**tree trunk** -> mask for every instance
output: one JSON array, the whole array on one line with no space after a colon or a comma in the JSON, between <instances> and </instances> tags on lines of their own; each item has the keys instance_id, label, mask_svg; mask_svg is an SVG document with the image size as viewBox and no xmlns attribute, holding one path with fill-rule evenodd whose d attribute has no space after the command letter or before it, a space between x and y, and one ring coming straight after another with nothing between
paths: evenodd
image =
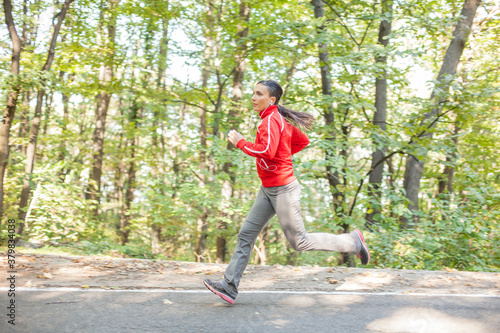
<instances>
[{"instance_id":1,"label":"tree trunk","mask_svg":"<svg viewBox=\"0 0 500 333\"><path fill-rule=\"evenodd\" d=\"M106 119L111 96L109 90L111 82L113 78L113 67L115 51L114 46L116 31L117 9L120 0L109 0L106 9L101 10L101 18L100 27L106 22L108 34L107 38L102 37L102 41L103 48L109 50L104 56L104 60L100 69L99 82L101 89L96 98L97 102L95 117L95 128L93 136L93 152L92 163L87 191L85 196L87 200L93 200L95 205L93 212L94 216L97 217L99 210L100 191L103 160L104 140Z\"/></svg>"},{"instance_id":2,"label":"tree trunk","mask_svg":"<svg viewBox=\"0 0 500 333\"><path fill-rule=\"evenodd\" d=\"M343 206L344 197L341 188L341 184L338 170L336 170L329 163L337 154L333 147L326 148L326 159L327 163L326 170L326 176L330 185L330 189L333 197L333 208L334 214L339 213L338 208ZM331 100L332 94L332 85L331 74L329 64L329 60L328 45L323 42L318 42L322 89L322 94ZM326 140L332 143L332 146L336 139L333 106L331 102L328 102L328 104L324 106L324 112L325 124L328 130ZM323 0L313 0L315 18L321 18L325 17ZM351 267L353 261L348 253L341 253L339 259L339 266L347 262ZM318 34L320 36L324 33L325 27L323 25L319 27ZM350 229L345 224L341 224L344 231Z\"/></svg>"},{"instance_id":3,"label":"tree trunk","mask_svg":"<svg viewBox=\"0 0 500 333\"><path fill-rule=\"evenodd\" d=\"M243 83L245 68L245 54L247 49L247 45L244 39L248 36L248 23L251 9L248 1L242 0L240 3L239 17L240 21L238 25L237 39L236 41L240 46L235 58L235 63L232 86L232 106L229 112L228 116L230 127L237 129L241 123L239 116L241 109L241 102L243 95ZM224 179L222 187L222 199L227 206L234 194L233 185L235 181L235 174L229 171L232 166L232 162L226 162L223 168L224 172L229 175L229 179ZM224 236L217 236L217 243L216 263L225 263L226 247L226 240ZM223 221L218 222L218 229L222 230L227 229L227 224ZM236 148L228 141L226 149L231 150ZM223 211L224 217L230 218L230 214Z\"/></svg>"},{"instance_id":4,"label":"tree trunk","mask_svg":"<svg viewBox=\"0 0 500 333\"><path fill-rule=\"evenodd\" d=\"M332 92L332 84L329 61L328 45L323 42L318 43L321 74L322 94L331 100ZM326 170L326 175L330 185L334 200L334 210L336 211L337 207L342 206L342 195L339 189L341 184L338 171L333 168L333 166L327 165ZM326 140L333 143L336 139L334 119L333 106L331 102L328 102L328 104L324 106L324 112L325 124L329 131L327 134ZM314 6L315 18L322 18L325 16L324 9L324 5L322 0L313 0L312 2ZM327 162L337 155L333 148L328 148L326 151L326 158ZM324 31L325 27L323 25L319 27L318 35L321 35Z\"/></svg>"},{"instance_id":5,"label":"tree trunk","mask_svg":"<svg viewBox=\"0 0 500 333\"><path fill-rule=\"evenodd\" d=\"M213 28L213 1L208 1L207 20L207 24L205 32L206 44L205 43L202 77L202 87L205 91L208 85L208 80L210 75L211 61L214 45L214 41L210 30ZM202 103L200 110L199 108L200 126L199 132L200 138L200 143L201 147L200 152L200 170L202 171L199 184L201 188L205 188L207 181L206 175L207 173L207 158L206 154L207 146L207 128L206 107L206 103ZM197 228L197 243L195 251L195 254L197 262L204 262L204 257L205 255L208 225L208 208L204 206L200 208L202 212L198 219Z\"/></svg>"},{"instance_id":6,"label":"tree trunk","mask_svg":"<svg viewBox=\"0 0 500 333\"><path fill-rule=\"evenodd\" d=\"M457 151L456 150L458 146L458 134L460 131L459 123L457 119L455 121L454 135L452 139L455 149L451 153L451 154L446 156L446 164L443 172L438 182L438 197L444 200L448 209L449 209L450 205L451 196L453 193L453 183L455 171L454 165L458 157Z\"/></svg>"},{"instance_id":7,"label":"tree trunk","mask_svg":"<svg viewBox=\"0 0 500 333\"><path fill-rule=\"evenodd\" d=\"M26 150L27 144L25 144L25 139L29 132L29 111L30 89L29 89L22 92L23 97L22 102L22 106L21 111L19 133L20 143L18 146L18 150L22 155L26 156ZM21 42L21 49L23 50L27 45L31 45L31 41L28 36L28 32L31 31L32 26L28 24L28 0L23 0L23 23L22 34L20 38Z\"/></svg>"},{"instance_id":8,"label":"tree trunk","mask_svg":"<svg viewBox=\"0 0 500 333\"><path fill-rule=\"evenodd\" d=\"M23 96L20 119L20 124L18 137L19 137L21 141L18 147L18 151L23 155L26 155L26 148L27 146L24 141L27 136L29 132L29 108L30 96L30 92L31 91L27 90L22 93Z\"/></svg>"},{"instance_id":9,"label":"tree trunk","mask_svg":"<svg viewBox=\"0 0 500 333\"><path fill-rule=\"evenodd\" d=\"M136 171L135 162L135 153L138 146L138 138L136 134L138 118L138 107L135 100L128 116L129 120L127 125L127 135L126 154L129 153L128 160L129 158L125 186L125 192L124 201L121 205L120 224L119 234L120 236L121 244L124 245L129 242L130 228L130 222L131 216L129 211L134 197L133 191L134 191Z\"/></svg>"},{"instance_id":10,"label":"tree trunk","mask_svg":"<svg viewBox=\"0 0 500 333\"><path fill-rule=\"evenodd\" d=\"M355 267L356 265L355 261L353 256L348 253L341 252L339 256L338 263L340 265L346 264L350 267ZM346 164L349 156L346 145L342 145L342 147L340 150L340 154L345 162L342 168L342 173L347 175ZM345 125L341 125L342 134L342 138L343 142L347 143L350 132L349 126ZM340 233L350 233L350 225L345 223L341 223L340 225L342 228ZM348 181L346 177L343 177L343 187L346 188L348 184L347 183ZM350 110L346 108L344 119L346 119ZM344 195L342 192L340 198L344 201Z\"/></svg>"},{"instance_id":11,"label":"tree trunk","mask_svg":"<svg viewBox=\"0 0 500 333\"><path fill-rule=\"evenodd\" d=\"M433 105L431 111L425 114L425 118L421 124L423 126L427 125L431 121L440 113L448 96L450 86L454 76L472 26L473 20L481 0L465 0L460 16L462 16L455 26L451 41L447 50L437 79L437 83L433 90L430 99ZM406 192L406 197L411 201L409 208L413 211L418 211L419 207L418 198L420 187L420 182L423 172L426 155L420 160L412 156L408 156L406 163L406 168L404 178L404 188ZM410 227L411 223L407 218L402 217L402 223L401 227L406 228ZM420 137L425 138L432 137L432 132L427 131ZM413 224L418 222L418 217L415 215L412 219ZM431 124L427 126L431 129L435 126Z\"/></svg>"},{"instance_id":12,"label":"tree trunk","mask_svg":"<svg viewBox=\"0 0 500 333\"><path fill-rule=\"evenodd\" d=\"M53 101L54 92L50 92L45 99L44 122L43 121L44 124L42 134L44 137L47 133L49 118L51 112ZM41 147L42 152L43 151L43 147Z\"/></svg>"},{"instance_id":13,"label":"tree trunk","mask_svg":"<svg viewBox=\"0 0 500 333\"><path fill-rule=\"evenodd\" d=\"M165 86L163 82L167 65L168 37L168 29L169 23L168 19L164 18L162 20L162 36L160 42L160 46L158 60L159 60L157 78L157 90L161 90L165 91ZM163 163L163 152L158 142L158 137L157 130L159 126L158 124L158 120L163 121L162 117L160 117L160 113L155 109L153 129L154 127L152 142L153 147L155 152L159 153L158 163L156 168L160 170L164 170ZM152 253L156 255L160 254L162 247L162 225L155 223L151 223L151 239ZM163 139L163 130L160 135L161 139ZM168 2L167 0L166 7L168 11ZM155 173L160 174L157 169ZM164 191L162 190L162 195L165 195ZM173 195L175 197L175 189Z\"/></svg>"},{"instance_id":14,"label":"tree trunk","mask_svg":"<svg viewBox=\"0 0 500 333\"><path fill-rule=\"evenodd\" d=\"M374 139L374 145L376 148L372 155L372 161L368 187L369 191L368 195L371 199L370 210L366 215L366 224L368 228L375 223L374 216L380 213L381 201L381 195L380 188L382 181L383 172L385 163L380 161L384 158L386 147L378 148L379 143ZM373 119L373 125L379 127L381 131L386 131L387 90L387 72L386 68L387 62L387 55L384 53L376 57L376 65L383 66L382 74L376 76L375 89L375 111ZM392 13L392 0L383 0L382 3L381 19L378 39L378 43L387 48L389 41L388 37L391 33Z\"/></svg>"},{"instance_id":15,"label":"tree trunk","mask_svg":"<svg viewBox=\"0 0 500 333\"><path fill-rule=\"evenodd\" d=\"M65 91L62 92L63 112L63 121L61 125L62 137L65 138L68 136L68 131L67 126L69 123L69 103L70 95ZM66 144L62 141L59 148L59 154L58 159L60 162L64 162L66 158L67 154ZM59 176L63 181L63 177L66 173L68 169L64 166L59 172ZM69 74L67 78L68 85L74 78L74 74ZM60 76L62 81L64 80L65 72L61 71Z\"/></svg>"},{"instance_id":16,"label":"tree trunk","mask_svg":"<svg viewBox=\"0 0 500 333\"><path fill-rule=\"evenodd\" d=\"M18 228L17 233L21 235L25 227L26 210L31 190L31 180L35 162L36 147L39 129L40 129L42 106L45 92L43 88L38 91L34 117L32 121L27 149L26 158L25 173L19 206L18 219ZM63 5L61 11L58 15L58 20L54 27L54 30L50 45L46 62L42 68L42 72L49 72L55 56L55 49L60 29L70 5L73 0L66 0Z\"/></svg>"},{"instance_id":17,"label":"tree trunk","mask_svg":"<svg viewBox=\"0 0 500 333\"><path fill-rule=\"evenodd\" d=\"M9 157L9 144L10 130L15 114L20 86L14 85L9 92L7 98L7 102L0 125L0 227L3 213L4 183L4 179ZM21 40L18 36L12 14L12 4L10 0L4 0L3 5L6 23L12 44L11 67L11 73L13 77L19 75L21 47Z\"/></svg>"}]
</instances>

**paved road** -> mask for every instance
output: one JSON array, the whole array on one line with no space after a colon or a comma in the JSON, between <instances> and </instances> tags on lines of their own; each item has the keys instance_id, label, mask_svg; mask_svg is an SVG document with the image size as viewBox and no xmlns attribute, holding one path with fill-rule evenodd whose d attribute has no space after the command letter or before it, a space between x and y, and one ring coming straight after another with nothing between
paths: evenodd
<instances>
[{"instance_id":1,"label":"paved road","mask_svg":"<svg viewBox=\"0 0 500 333\"><path fill-rule=\"evenodd\" d=\"M500 297L472 296L434 296L371 294L357 293L345 294L277 292L241 292L234 306L226 304L217 296L203 290L174 292L162 290L138 291L114 290L110 291L92 290L21 290L16 291L16 327L7 324L6 307L8 301L6 291L0 290L0 304L1 312L0 332L48 332L52 333L63 332L229 332L357 332L389 332L488 333L497 332L500 325Z\"/></svg>"}]
</instances>

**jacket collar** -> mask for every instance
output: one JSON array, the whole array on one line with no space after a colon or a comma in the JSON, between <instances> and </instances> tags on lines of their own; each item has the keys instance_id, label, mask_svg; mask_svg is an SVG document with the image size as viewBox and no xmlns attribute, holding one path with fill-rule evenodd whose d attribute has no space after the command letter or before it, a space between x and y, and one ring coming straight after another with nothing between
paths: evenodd
<instances>
[{"instance_id":1,"label":"jacket collar","mask_svg":"<svg viewBox=\"0 0 500 333\"><path fill-rule=\"evenodd\" d=\"M267 116L273 112L277 111L277 105L271 105L259 113L259 117L260 115L261 119L263 119Z\"/></svg>"}]
</instances>

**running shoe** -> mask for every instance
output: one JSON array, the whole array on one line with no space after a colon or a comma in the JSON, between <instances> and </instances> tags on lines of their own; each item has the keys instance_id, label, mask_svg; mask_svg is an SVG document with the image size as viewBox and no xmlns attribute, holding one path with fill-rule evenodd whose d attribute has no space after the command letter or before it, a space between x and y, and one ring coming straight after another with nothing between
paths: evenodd
<instances>
[{"instance_id":1,"label":"running shoe","mask_svg":"<svg viewBox=\"0 0 500 333\"><path fill-rule=\"evenodd\" d=\"M357 246L360 250L358 254L357 255L361 260L362 265L367 265L370 261L370 253L366 244L364 240L364 238L361 231L357 229L356 229L351 232L355 240Z\"/></svg>"},{"instance_id":2,"label":"running shoe","mask_svg":"<svg viewBox=\"0 0 500 333\"><path fill-rule=\"evenodd\" d=\"M204 282L205 286L212 292L217 295L221 297L222 299L231 304L234 304L235 299L228 294L224 289L221 284L222 283L212 281L208 279L205 279Z\"/></svg>"}]
</instances>

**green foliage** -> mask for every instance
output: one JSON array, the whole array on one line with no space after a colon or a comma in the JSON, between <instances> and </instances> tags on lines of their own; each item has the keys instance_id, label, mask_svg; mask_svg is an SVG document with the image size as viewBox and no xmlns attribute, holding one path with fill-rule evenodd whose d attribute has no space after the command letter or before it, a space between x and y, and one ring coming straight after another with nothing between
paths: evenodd
<instances>
[{"instance_id":1,"label":"green foliage","mask_svg":"<svg viewBox=\"0 0 500 333\"><path fill-rule=\"evenodd\" d=\"M38 25L39 16L48 22L57 11L55 2L28 3L28 15L24 15L21 1L15 4L14 18L20 33L25 22L29 37L21 55L21 74L10 76L10 40L3 24L0 42L0 93L5 97L14 86L21 88L16 117L11 128L9 165L4 184L4 218L17 217L25 162L24 148L30 139L23 126L32 119L36 94L40 88L46 91L34 173L31 177L32 194L24 238L34 241L56 242L80 253L193 260L198 240L206 235L205 261L215 261L217 236L226 238L228 259L237 241L237 234L260 186L254 160L237 149L227 150L227 131L236 127L248 140L254 138L259 119L255 113L250 127L252 89L256 81L273 77L287 90L281 102L292 109L309 112L317 118L315 131L308 133L312 145L293 158L295 173L302 185L302 210L307 232L341 232L343 225L365 229L365 214L378 210L372 232L366 232L375 267L499 271L498 233L500 180L498 158L500 135L498 14L489 17L494 2L486 0L480 8L457 74L449 77L450 91L440 91L446 99L439 117L422 122L433 106L429 88L433 87L461 7L460 0L394 2L389 46L385 48L378 43L379 22L382 18L380 4L369 1L325 1L325 18L315 19L310 1L248 1L250 12L248 23L240 17L240 1L217 2L209 9L205 1L121 1L115 10L102 12L106 3L85 0L73 2L61 31L51 72L41 73L49 42L50 24ZM103 91L112 96L106 121L100 202L85 200L94 148L96 96ZM271 222L265 244L268 264L280 263L336 265L337 254L292 252L275 217ZM422 159L425 166L420 186L419 219L412 228L401 229L401 217L412 218L403 186L406 159L409 155ZM369 196L368 174L374 149L385 149L385 155L393 155L385 164L381 203ZM386 132L373 124L375 81L385 70L388 81L388 115ZM333 90L331 96L322 93L318 45L322 43L327 51ZM241 58L245 61L241 102L234 102L233 80ZM115 45L103 45L102 40L110 33L106 24L109 15L118 15ZM111 84L103 85L100 77L103 63L112 57L114 74ZM438 193L438 181L445 179L445 166L454 170L451 192ZM337 188L331 188L324 171L331 166L341 182ZM160 230L159 249L152 250L154 228ZM130 243L119 245L124 227L130 231ZM229 200L223 194L228 180L233 187ZM326 125L325 112L330 107L334 123ZM375 61L380 56L387 56L387 65ZM132 186L133 200L128 203L127 190ZM200 114L207 117L203 134ZM25 95L30 99L26 109L21 103ZM121 226L126 219L131 225Z\"/></svg>"}]
</instances>

